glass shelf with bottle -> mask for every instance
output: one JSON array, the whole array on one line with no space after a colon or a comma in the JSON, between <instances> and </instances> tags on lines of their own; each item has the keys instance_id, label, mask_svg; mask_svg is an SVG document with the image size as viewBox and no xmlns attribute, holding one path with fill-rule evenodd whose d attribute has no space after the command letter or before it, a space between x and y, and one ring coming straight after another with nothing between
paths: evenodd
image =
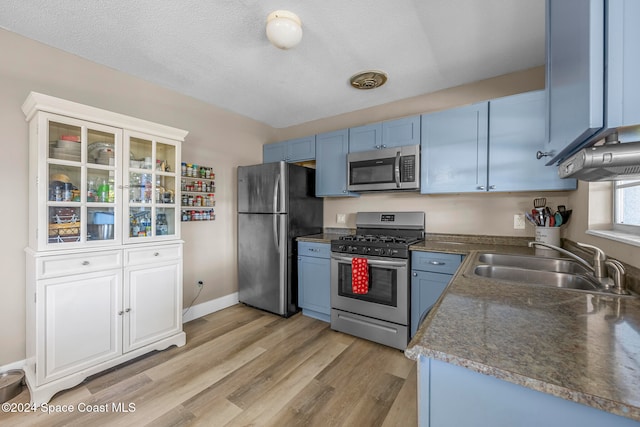
<instances>
[{"instance_id":1,"label":"glass shelf with bottle","mask_svg":"<svg viewBox=\"0 0 640 427\"><path fill-rule=\"evenodd\" d=\"M59 116L53 114L43 113L45 125L40 144L42 156L38 156L38 162L43 162L46 180L43 197L45 211L43 225L48 229L45 237L36 236L42 247L67 246L72 243L81 244L88 242L103 241L96 244L116 243L113 229L117 198L115 190L118 184L118 168L117 155L121 146L121 138L117 129L102 125Z\"/></svg>"}]
</instances>

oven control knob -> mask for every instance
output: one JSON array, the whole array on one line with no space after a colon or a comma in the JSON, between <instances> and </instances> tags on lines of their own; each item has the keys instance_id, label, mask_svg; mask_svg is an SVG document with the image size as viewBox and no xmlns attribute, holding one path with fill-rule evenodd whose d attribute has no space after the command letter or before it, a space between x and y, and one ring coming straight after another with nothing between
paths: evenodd
<instances>
[{"instance_id":1,"label":"oven control knob","mask_svg":"<svg viewBox=\"0 0 640 427\"><path fill-rule=\"evenodd\" d=\"M344 251L346 250L346 246L344 245L339 245L338 247L338 251Z\"/></svg>"},{"instance_id":2,"label":"oven control knob","mask_svg":"<svg viewBox=\"0 0 640 427\"><path fill-rule=\"evenodd\" d=\"M366 254L371 252L371 248L369 247L364 247L362 251L363 254Z\"/></svg>"}]
</instances>

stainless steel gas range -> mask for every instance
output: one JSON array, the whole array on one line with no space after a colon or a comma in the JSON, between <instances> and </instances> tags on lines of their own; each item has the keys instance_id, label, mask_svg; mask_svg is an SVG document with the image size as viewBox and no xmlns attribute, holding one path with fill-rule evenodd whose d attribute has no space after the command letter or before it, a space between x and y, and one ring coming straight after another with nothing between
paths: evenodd
<instances>
[{"instance_id":1,"label":"stainless steel gas range","mask_svg":"<svg viewBox=\"0 0 640 427\"><path fill-rule=\"evenodd\" d=\"M408 343L410 327L409 323L410 291L410 267L409 246L424 239L425 221L425 212L358 212L356 218L356 234L343 236L331 242L331 329L343 332L403 350Z\"/></svg>"}]
</instances>

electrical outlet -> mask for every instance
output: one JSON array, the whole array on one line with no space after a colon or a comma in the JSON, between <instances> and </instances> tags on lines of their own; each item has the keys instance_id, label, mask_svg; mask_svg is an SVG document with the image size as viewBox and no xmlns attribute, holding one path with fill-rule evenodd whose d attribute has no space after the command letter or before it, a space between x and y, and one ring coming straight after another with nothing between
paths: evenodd
<instances>
[{"instance_id":1,"label":"electrical outlet","mask_svg":"<svg viewBox=\"0 0 640 427\"><path fill-rule=\"evenodd\" d=\"M514 229L525 229L525 219L524 214L514 214Z\"/></svg>"},{"instance_id":2,"label":"electrical outlet","mask_svg":"<svg viewBox=\"0 0 640 427\"><path fill-rule=\"evenodd\" d=\"M338 213L336 217L336 222L339 224L345 224L346 222L346 214L342 213Z\"/></svg>"},{"instance_id":3,"label":"electrical outlet","mask_svg":"<svg viewBox=\"0 0 640 427\"><path fill-rule=\"evenodd\" d=\"M204 286L204 282L201 280L199 280L196 285L198 289L199 288L202 288Z\"/></svg>"}]
</instances>

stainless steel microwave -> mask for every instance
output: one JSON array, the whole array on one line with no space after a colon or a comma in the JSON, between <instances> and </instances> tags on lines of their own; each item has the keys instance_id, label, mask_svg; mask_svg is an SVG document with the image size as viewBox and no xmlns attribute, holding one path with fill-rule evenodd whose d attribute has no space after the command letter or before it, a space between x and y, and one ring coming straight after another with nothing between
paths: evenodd
<instances>
[{"instance_id":1,"label":"stainless steel microwave","mask_svg":"<svg viewBox=\"0 0 640 427\"><path fill-rule=\"evenodd\" d=\"M420 145L412 145L361 152L349 153L347 157L348 171L348 190L356 192L377 191L416 191L420 189Z\"/></svg>"}]
</instances>

